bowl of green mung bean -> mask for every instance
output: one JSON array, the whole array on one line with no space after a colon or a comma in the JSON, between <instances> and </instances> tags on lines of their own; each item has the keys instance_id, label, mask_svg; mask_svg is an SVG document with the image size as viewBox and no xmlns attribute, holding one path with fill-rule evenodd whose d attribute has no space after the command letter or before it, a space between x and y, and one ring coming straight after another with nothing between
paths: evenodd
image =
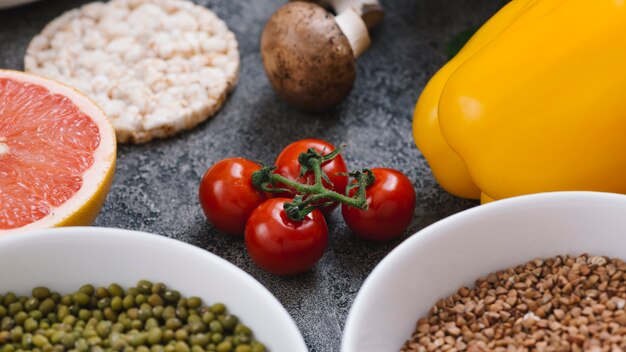
<instances>
[{"instance_id":1,"label":"bowl of green mung bean","mask_svg":"<svg viewBox=\"0 0 626 352\"><path fill-rule=\"evenodd\" d=\"M306 352L307 348L293 320L273 295L247 273L215 255L191 245L162 236L118 229L87 227L41 230L0 237L0 352L24 350L57 351L103 351L184 352L188 351L247 352L285 351Z\"/></svg>"},{"instance_id":2,"label":"bowl of green mung bean","mask_svg":"<svg viewBox=\"0 0 626 352\"><path fill-rule=\"evenodd\" d=\"M477 207L452 216L426 228L406 240L381 261L364 283L351 308L344 330L341 352L494 351L613 351L626 349L626 207L626 195L589 192L555 192L512 198Z\"/></svg>"}]
</instances>

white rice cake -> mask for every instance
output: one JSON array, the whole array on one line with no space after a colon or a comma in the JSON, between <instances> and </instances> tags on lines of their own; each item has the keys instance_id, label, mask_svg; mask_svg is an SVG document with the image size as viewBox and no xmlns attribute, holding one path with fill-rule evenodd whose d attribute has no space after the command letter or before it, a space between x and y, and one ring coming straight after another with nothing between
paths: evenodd
<instances>
[{"instance_id":1,"label":"white rice cake","mask_svg":"<svg viewBox=\"0 0 626 352\"><path fill-rule=\"evenodd\" d=\"M96 101L104 110L115 128L118 143L143 143L158 137L165 137L194 127L214 114L223 104L227 95L237 84L240 61L236 37L213 12L188 0L114 0L107 3L95 2L67 12L51 22L30 42L25 59L25 70L66 83L82 91Z\"/></svg>"}]
</instances>

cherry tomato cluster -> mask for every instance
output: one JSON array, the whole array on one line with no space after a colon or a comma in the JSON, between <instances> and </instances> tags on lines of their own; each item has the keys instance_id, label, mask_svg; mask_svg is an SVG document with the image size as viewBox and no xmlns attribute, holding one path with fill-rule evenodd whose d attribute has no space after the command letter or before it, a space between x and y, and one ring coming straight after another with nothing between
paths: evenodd
<instances>
[{"instance_id":1,"label":"cherry tomato cluster","mask_svg":"<svg viewBox=\"0 0 626 352\"><path fill-rule=\"evenodd\" d=\"M292 275L302 273L313 267L323 255L328 242L328 227L325 219L341 202L343 219L354 234L365 239L379 241L389 240L404 234L412 219L416 198L413 186L409 179L399 171L385 168L366 169L361 172L349 173L346 163L339 151L330 143L317 139L305 139L290 144L279 154L273 167L269 168L244 158L229 158L216 163L203 176L199 190L200 203L207 218L218 231L233 235L244 235L247 249L253 261L263 269L278 275Z\"/></svg>"}]
</instances>

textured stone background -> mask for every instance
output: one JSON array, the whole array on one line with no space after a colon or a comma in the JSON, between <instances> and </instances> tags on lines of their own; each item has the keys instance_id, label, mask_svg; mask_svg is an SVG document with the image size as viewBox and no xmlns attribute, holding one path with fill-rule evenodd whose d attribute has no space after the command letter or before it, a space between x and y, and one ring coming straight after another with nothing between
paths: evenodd
<instances>
[{"instance_id":1,"label":"textured stone background","mask_svg":"<svg viewBox=\"0 0 626 352\"><path fill-rule=\"evenodd\" d=\"M314 271L297 277L281 278L267 274L255 267L248 257L242 240L217 233L205 220L196 198L199 179L211 164L226 157L239 156L270 162L283 147L292 141L307 137L319 137L335 143L346 143L350 146L345 155L351 168L382 166L400 169L412 179L417 190L418 204L409 234L450 215L475 205L448 195L434 181L426 163L414 145L411 133L411 117L414 104L427 80L445 61L444 46L456 33L481 23L504 4L506 0L382 0L387 12L384 22L373 34L373 45L359 60L358 77L354 92L343 105L325 114L317 115L296 111L281 102L273 92L264 74L259 53L259 37L265 21L284 2L280 0L199 0L202 4L214 10L238 36L241 54L241 81L220 114L194 130L174 138L139 146L122 146L119 151L116 180L96 225L147 231L182 240L217 254L250 273L278 297L298 324L311 352L339 351L341 333L351 304L361 284L376 264L403 239L382 245L363 242L351 236L337 212L330 220L331 238L328 250ZM0 68L21 69L24 52L29 41L46 23L67 10L86 2L78 0L46 0L17 9L0 11Z\"/></svg>"}]
</instances>

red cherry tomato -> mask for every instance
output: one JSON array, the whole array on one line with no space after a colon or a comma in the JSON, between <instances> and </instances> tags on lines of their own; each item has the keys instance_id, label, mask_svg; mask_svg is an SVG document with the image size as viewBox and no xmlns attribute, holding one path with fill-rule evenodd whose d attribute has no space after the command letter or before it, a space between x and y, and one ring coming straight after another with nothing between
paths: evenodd
<instances>
[{"instance_id":1,"label":"red cherry tomato","mask_svg":"<svg viewBox=\"0 0 626 352\"><path fill-rule=\"evenodd\" d=\"M251 174L260 169L260 165L252 161L242 158L230 158L221 161L212 166L203 177L199 189L199 197L200 203L207 218L218 231L233 235L243 235L246 222L252 211L266 199L265 195L254 187L251 181Z\"/></svg>"},{"instance_id":2,"label":"red cherry tomato","mask_svg":"<svg viewBox=\"0 0 626 352\"><path fill-rule=\"evenodd\" d=\"M403 174L396 170L384 168L372 168L376 181L367 188L366 192L369 209L365 211L355 208L342 205L342 212L345 222L355 235L369 240L382 241L389 240L401 236L407 229L411 222L416 203L416 195L411 181ZM351 193L357 191L352 189Z\"/></svg>"},{"instance_id":3,"label":"red cherry tomato","mask_svg":"<svg viewBox=\"0 0 626 352\"><path fill-rule=\"evenodd\" d=\"M333 145L325 141L317 139L305 139L293 143L284 148L275 161L276 167L275 173L292 180L305 184L315 184L313 172L309 172L300 178L300 165L298 159L300 155L311 148L325 155L329 154L336 149ZM337 173L348 173L347 165L340 154L335 159L325 162L322 166L322 170L332 182L332 186L326 182L322 182L326 188L332 190L341 194L345 194L348 178L344 176L338 176ZM331 206L321 208L322 212L327 215L339 205L336 203ZM291 194L280 194L281 197L293 197L295 192ZM325 201L323 199L319 204Z\"/></svg>"},{"instance_id":4,"label":"red cherry tomato","mask_svg":"<svg viewBox=\"0 0 626 352\"><path fill-rule=\"evenodd\" d=\"M250 256L257 265L267 271L279 275L293 275L305 272L313 267L322 256L327 245L328 239L328 228L323 215L319 210L315 210L311 213L301 222L296 222L288 218L283 206L285 202L292 201L288 198L273 198L264 202L253 211L246 225L245 234L245 241Z\"/></svg>"}]
</instances>

